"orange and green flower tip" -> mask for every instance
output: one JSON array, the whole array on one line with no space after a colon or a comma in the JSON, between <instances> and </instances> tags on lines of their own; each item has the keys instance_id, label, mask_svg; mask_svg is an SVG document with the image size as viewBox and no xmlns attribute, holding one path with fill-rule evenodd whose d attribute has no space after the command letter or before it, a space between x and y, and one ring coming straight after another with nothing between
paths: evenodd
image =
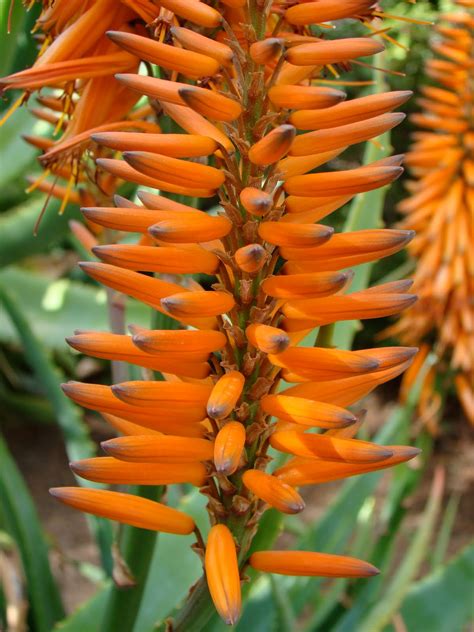
<instances>
[{"instance_id":1,"label":"orange and green flower tip","mask_svg":"<svg viewBox=\"0 0 474 632\"><path fill-rule=\"evenodd\" d=\"M195 523L191 517L182 512L166 506L160 503L133 495L120 492L72 487L50 488L50 493L62 503L81 511L127 524L140 528L153 530L182 535L189 535L195 528Z\"/></svg>"},{"instance_id":2,"label":"orange and green flower tip","mask_svg":"<svg viewBox=\"0 0 474 632\"><path fill-rule=\"evenodd\" d=\"M207 539L204 565L209 592L217 611L226 624L233 625L239 620L241 609L241 583L235 543L231 531L223 524L212 526Z\"/></svg>"},{"instance_id":3,"label":"orange and green flower tip","mask_svg":"<svg viewBox=\"0 0 474 632\"><path fill-rule=\"evenodd\" d=\"M259 551L252 554L249 561L251 568L264 572L296 576L341 577L345 578L356 577L369 577L377 575L380 571L371 564L355 558L343 556L305 551Z\"/></svg>"}]
</instances>

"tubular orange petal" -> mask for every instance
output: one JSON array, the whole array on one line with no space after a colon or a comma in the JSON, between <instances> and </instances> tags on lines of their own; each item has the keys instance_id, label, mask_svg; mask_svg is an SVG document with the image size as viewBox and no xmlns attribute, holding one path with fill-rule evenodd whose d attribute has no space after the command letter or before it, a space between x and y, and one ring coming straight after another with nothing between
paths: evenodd
<instances>
[{"instance_id":1,"label":"tubular orange petal","mask_svg":"<svg viewBox=\"0 0 474 632\"><path fill-rule=\"evenodd\" d=\"M198 273L215 274L219 266L219 259L210 252L198 247L192 250L170 247L156 247L127 245L117 245L97 246L93 248L93 253L105 263L136 271L159 272L169 274L187 274Z\"/></svg>"},{"instance_id":2,"label":"tubular orange petal","mask_svg":"<svg viewBox=\"0 0 474 632\"><path fill-rule=\"evenodd\" d=\"M168 353L172 352L185 354L194 353L198 353L206 356L211 352L220 350L226 345L227 341L225 336L222 332L201 330L197 331L191 330L150 330L135 326L130 326L132 333L132 340L135 345L149 353Z\"/></svg>"},{"instance_id":3,"label":"tubular orange petal","mask_svg":"<svg viewBox=\"0 0 474 632\"><path fill-rule=\"evenodd\" d=\"M264 280L261 287L264 292L272 297L284 299L293 298L324 297L334 294L343 288L352 278L353 274L347 271L345 272L328 272L300 274L280 275L268 277ZM287 309L287 303L282 309Z\"/></svg>"},{"instance_id":4,"label":"tubular orange petal","mask_svg":"<svg viewBox=\"0 0 474 632\"><path fill-rule=\"evenodd\" d=\"M410 460L419 454L420 450L416 448L408 446L385 446L392 451L393 455L382 461L376 463L364 464L354 464L348 463L327 461L316 459L309 459L301 457L296 457L287 462L284 466L275 471L275 475L291 485L300 486L315 484L336 480L383 469Z\"/></svg>"},{"instance_id":5,"label":"tubular orange petal","mask_svg":"<svg viewBox=\"0 0 474 632\"><path fill-rule=\"evenodd\" d=\"M364 373L376 370L379 366L378 360L365 357L361 353L357 352L320 348L306 348L290 347L279 355L269 355L270 360L274 365L286 368L300 375L311 376L311 379L339 379L353 374Z\"/></svg>"},{"instance_id":6,"label":"tubular orange petal","mask_svg":"<svg viewBox=\"0 0 474 632\"><path fill-rule=\"evenodd\" d=\"M277 354L287 349L290 343L290 339L286 332L276 327L255 323L247 326L245 333L251 344L264 353L273 354Z\"/></svg>"},{"instance_id":7,"label":"tubular orange petal","mask_svg":"<svg viewBox=\"0 0 474 632\"><path fill-rule=\"evenodd\" d=\"M221 14L215 9L198 0L160 0L160 6L189 21L204 27L213 28L217 27L221 24L222 18Z\"/></svg>"},{"instance_id":8,"label":"tubular orange petal","mask_svg":"<svg viewBox=\"0 0 474 632\"><path fill-rule=\"evenodd\" d=\"M168 507L164 505L138 496L117 492L102 490L72 487L50 488L50 493L61 502L76 509L89 513L141 528L183 535L191 534L195 526L192 518L180 511Z\"/></svg>"},{"instance_id":9,"label":"tubular orange petal","mask_svg":"<svg viewBox=\"0 0 474 632\"><path fill-rule=\"evenodd\" d=\"M219 378L214 386L207 402L207 412L208 416L217 419L223 419L229 416L234 409L242 393L245 382L245 378L239 371L230 371Z\"/></svg>"},{"instance_id":10,"label":"tubular orange petal","mask_svg":"<svg viewBox=\"0 0 474 632\"><path fill-rule=\"evenodd\" d=\"M295 25L303 25L336 20L354 17L366 13L369 9L374 4L373 0L346 0L343 4L335 0L319 0L316 2L307 2L299 4L289 8L285 13L285 18L288 23Z\"/></svg>"},{"instance_id":11,"label":"tubular orange petal","mask_svg":"<svg viewBox=\"0 0 474 632\"><path fill-rule=\"evenodd\" d=\"M202 486L206 480L207 474L205 466L201 462L150 463L146 462L134 463L123 461L110 457L98 457L85 459L71 463L70 467L76 475L87 480L109 484L152 485L164 485L182 483L189 483L198 487Z\"/></svg>"},{"instance_id":12,"label":"tubular orange petal","mask_svg":"<svg viewBox=\"0 0 474 632\"><path fill-rule=\"evenodd\" d=\"M205 55L214 58L221 64L227 66L231 64L233 59L233 52L230 47L213 39L204 36L189 29L177 26L174 26L169 30L173 37L185 48Z\"/></svg>"},{"instance_id":13,"label":"tubular orange petal","mask_svg":"<svg viewBox=\"0 0 474 632\"><path fill-rule=\"evenodd\" d=\"M385 185L399 178L403 171L402 167L394 166L368 166L344 171L313 174L289 177L284 186L286 192L292 195L329 197L335 195L345 195L370 191Z\"/></svg>"},{"instance_id":14,"label":"tubular orange petal","mask_svg":"<svg viewBox=\"0 0 474 632\"><path fill-rule=\"evenodd\" d=\"M239 268L244 271L251 274L257 273L263 266L268 258L268 252L259 244L250 244L239 249L235 253L235 260Z\"/></svg>"},{"instance_id":15,"label":"tubular orange petal","mask_svg":"<svg viewBox=\"0 0 474 632\"><path fill-rule=\"evenodd\" d=\"M167 69L174 70L188 77L197 78L205 76L213 76L219 69L219 63L211 57L195 52L190 51L159 42L155 40L130 33L118 31L110 31L106 33L112 41L129 52L143 60L148 61Z\"/></svg>"},{"instance_id":16,"label":"tubular orange petal","mask_svg":"<svg viewBox=\"0 0 474 632\"><path fill-rule=\"evenodd\" d=\"M324 435L306 434L293 431L275 432L270 439L271 446L280 451L304 457L315 458L331 461L350 463L369 463L382 461L394 455L391 450L366 441L351 440L328 437Z\"/></svg>"},{"instance_id":17,"label":"tubular orange petal","mask_svg":"<svg viewBox=\"0 0 474 632\"><path fill-rule=\"evenodd\" d=\"M354 558L329 554L304 551L260 551L250 555L250 564L255 570L286 575L299 576L342 577L368 577L376 575L380 572L369 563Z\"/></svg>"},{"instance_id":18,"label":"tubular orange petal","mask_svg":"<svg viewBox=\"0 0 474 632\"><path fill-rule=\"evenodd\" d=\"M204 136L192 134L161 134L126 132L103 132L93 134L92 139L99 144L121 151L137 151L152 152L175 158L194 157L206 156L212 154L217 148L217 142L211 138Z\"/></svg>"},{"instance_id":19,"label":"tubular orange petal","mask_svg":"<svg viewBox=\"0 0 474 632\"><path fill-rule=\"evenodd\" d=\"M197 291L195 292L182 292L171 295L161 299L161 306L166 312L179 319L183 318L216 316L225 313L232 309L235 303L233 298L228 292L214 291Z\"/></svg>"},{"instance_id":20,"label":"tubular orange petal","mask_svg":"<svg viewBox=\"0 0 474 632\"><path fill-rule=\"evenodd\" d=\"M240 193L240 200L246 211L255 216L261 217L267 214L271 209L273 205L273 198L267 192L251 187L245 187Z\"/></svg>"},{"instance_id":21,"label":"tubular orange petal","mask_svg":"<svg viewBox=\"0 0 474 632\"><path fill-rule=\"evenodd\" d=\"M242 458L246 439L246 433L245 426L238 422L230 421L221 428L216 437L214 445L214 453L213 457L216 470L219 473L228 476L232 475L238 468Z\"/></svg>"},{"instance_id":22,"label":"tubular orange petal","mask_svg":"<svg viewBox=\"0 0 474 632\"><path fill-rule=\"evenodd\" d=\"M322 41L315 43L303 44L289 49L286 54L288 60L291 64L304 66L317 65L334 64L348 61L360 57L371 56L384 50L384 46L375 40L368 38L345 38L340 40Z\"/></svg>"},{"instance_id":23,"label":"tubular orange petal","mask_svg":"<svg viewBox=\"0 0 474 632\"><path fill-rule=\"evenodd\" d=\"M345 100L346 96L344 92L331 88L315 86L285 85L278 85L270 88L268 94L270 101L275 105L279 107L291 109L302 108L314 109L325 108L335 105Z\"/></svg>"},{"instance_id":24,"label":"tubular orange petal","mask_svg":"<svg viewBox=\"0 0 474 632\"><path fill-rule=\"evenodd\" d=\"M199 421L205 418L206 414L205 405L211 391L211 386L199 383L192 384L180 382L169 382L129 381L114 385L111 388L114 395L121 401L140 407L153 407L157 412L173 410L173 417L182 413L191 421Z\"/></svg>"},{"instance_id":25,"label":"tubular orange petal","mask_svg":"<svg viewBox=\"0 0 474 632\"><path fill-rule=\"evenodd\" d=\"M85 384L77 382L70 382L61 386L67 396L80 405L90 409L113 415L125 420L163 433L184 436L202 437L205 433L205 428L195 421L201 421L205 416L205 408L201 416L192 411L185 411L181 410L171 419L167 416L169 411L169 405L163 410L158 409L151 403L138 407L134 404L130 404L120 400L115 397L111 387L93 384Z\"/></svg>"},{"instance_id":26,"label":"tubular orange petal","mask_svg":"<svg viewBox=\"0 0 474 632\"><path fill-rule=\"evenodd\" d=\"M289 485L281 482L277 478L262 471L254 469L249 469L244 472L242 479L245 486L257 497L276 509L283 513L290 514L300 513L305 507L304 501L295 489Z\"/></svg>"},{"instance_id":27,"label":"tubular orange petal","mask_svg":"<svg viewBox=\"0 0 474 632\"><path fill-rule=\"evenodd\" d=\"M263 411L278 418L305 426L327 428L339 428L348 426L356 422L356 417L350 412L338 406L309 399L282 394L283 395L267 395L263 397L260 403Z\"/></svg>"},{"instance_id":28,"label":"tubular orange petal","mask_svg":"<svg viewBox=\"0 0 474 632\"><path fill-rule=\"evenodd\" d=\"M147 435L145 436L135 436L119 437L102 442L101 446L107 454L122 461L137 463L151 463L174 464L209 460L213 458L214 450L214 442L203 439L164 435L155 437Z\"/></svg>"},{"instance_id":29,"label":"tubular orange petal","mask_svg":"<svg viewBox=\"0 0 474 632\"><path fill-rule=\"evenodd\" d=\"M158 431L130 422L113 415L105 413L101 413L101 415L107 423L124 436L145 435L157 436L163 434Z\"/></svg>"},{"instance_id":30,"label":"tubular orange petal","mask_svg":"<svg viewBox=\"0 0 474 632\"><path fill-rule=\"evenodd\" d=\"M225 178L224 174L220 171L213 167L166 156L156 153L133 151L132 152L126 151L123 155L124 159L135 169L140 172L153 178L179 185L184 181L197 188L216 189L224 182Z\"/></svg>"},{"instance_id":31,"label":"tubular orange petal","mask_svg":"<svg viewBox=\"0 0 474 632\"><path fill-rule=\"evenodd\" d=\"M291 155L296 156L305 156L323 151L327 151L358 143L376 137L398 125L405 118L405 114L401 113L391 113L382 115L372 118L368 118L360 122L330 128L304 134L297 136L294 141L290 151Z\"/></svg>"},{"instance_id":32,"label":"tubular orange petal","mask_svg":"<svg viewBox=\"0 0 474 632\"><path fill-rule=\"evenodd\" d=\"M224 524L213 525L209 533L205 551L204 567L208 586L214 605L222 619L229 625L234 625L240 617L241 601L240 574L235 544L232 534Z\"/></svg>"},{"instance_id":33,"label":"tubular orange petal","mask_svg":"<svg viewBox=\"0 0 474 632\"><path fill-rule=\"evenodd\" d=\"M253 163L261 166L265 166L279 161L289 150L294 140L296 131L294 127L290 125L281 125L270 132L250 148L248 155L249 160Z\"/></svg>"},{"instance_id":34,"label":"tubular orange petal","mask_svg":"<svg viewBox=\"0 0 474 632\"><path fill-rule=\"evenodd\" d=\"M149 227L161 220L174 219L177 214L175 209L167 210L153 210L136 207L131 213L130 208L96 207L82 208L82 211L86 218L96 224L117 230L129 232L137 232L146 233ZM200 215L200 211L192 211L196 214Z\"/></svg>"},{"instance_id":35,"label":"tubular orange petal","mask_svg":"<svg viewBox=\"0 0 474 632\"><path fill-rule=\"evenodd\" d=\"M194 214L186 214L182 213L172 218L160 221L151 226L148 231L151 236L160 241L172 243L206 242L224 237L232 230L232 224L226 217L218 216L209 216L204 213Z\"/></svg>"},{"instance_id":36,"label":"tubular orange petal","mask_svg":"<svg viewBox=\"0 0 474 632\"><path fill-rule=\"evenodd\" d=\"M231 99L211 90L207 90L193 86L179 87L178 93L183 102L202 115L214 120L230 122L239 117L242 112L242 107L238 102Z\"/></svg>"},{"instance_id":37,"label":"tubular orange petal","mask_svg":"<svg viewBox=\"0 0 474 632\"><path fill-rule=\"evenodd\" d=\"M326 242L334 234L334 228L316 224L286 224L279 222L272 221L259 223L258 232L261 238L270 243L281 246L304 247L316 246Z\"/></svg>"},{"instance_id":38,"label":"tubular orange petal","mask_svg":"<svg viewBox=\"0 0 474 632\"><path fill-rule=\"evenodd\" d=\"M189 107L168 103L161 103L163 110L166 114L186 131L191 134L202 135L207 136L213 139L220 145L224 147L230 153L234 153L234 146L228 137L217 127L210 122L200 114Z\"/></svg>"},{"instance_id":39,"label":"tubular orange petal","mask_svg":"<svg viewBox=\"0 0 474 632\"><path fill-rule=\"evenodd\" d=\"M273 59L281 54L284 49L284 43L282 39L277 37L271 37L259 41L252 44L249 49L250 56L256 64L264 65L270 63Z\"/></svg>"},{"instance_id":40,"label":"tubular orange petal","mask_svg":"<svg viewBox=\"0 0 474 632\"><path fill-rule=\"evenodd\" d=\"M296 128L301 130L324 129L348 125L378 116L391 111L406 102L412 95L412 91L394 91L366 96L337 104L334 107L316 110L312 109L302 110L290 114L290 121Z\"/></svg>"}]
</instances>

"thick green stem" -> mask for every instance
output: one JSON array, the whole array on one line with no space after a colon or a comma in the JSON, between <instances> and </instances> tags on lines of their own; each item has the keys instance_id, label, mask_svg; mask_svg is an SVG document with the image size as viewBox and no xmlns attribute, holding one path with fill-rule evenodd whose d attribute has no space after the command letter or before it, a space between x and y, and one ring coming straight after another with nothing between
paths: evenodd
<instances>
[{"instance_id":1,"label":"thick green stem","mask_svg":"<svg viewBox=\"0 0 474 632\"><path fill-rule=\"evenodd\" d=\"M215 609L210 596L205 576L203 576L193 588L184 606L175 619L172 628L173 632L203 632L206 628L207 624L215 612Z\"/></svg>"}]
</instances>

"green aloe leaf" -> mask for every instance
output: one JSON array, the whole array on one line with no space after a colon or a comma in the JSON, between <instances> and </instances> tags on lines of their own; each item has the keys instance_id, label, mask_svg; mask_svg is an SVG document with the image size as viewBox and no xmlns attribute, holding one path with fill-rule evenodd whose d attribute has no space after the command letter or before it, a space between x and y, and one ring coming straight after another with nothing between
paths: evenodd
<instances>
[{"instance_id":1,"label":"green aloe leaf","mask_svg":"<svg viewBox=\"0 0 474 632\"><path fill-rule=\"evenodd\" d=\"M400 613L407 630L430 630L438 632L462 632L468 624L474 622L474 603L472 597L472 589L474 578L474 542L461 551L457 556L444 566L439 567L432 573L412 585L403 603Z\"/></svg>"},{"instance_id":2,"label":"green aloe leaf","mask_svg":"<svg viewBox=\"0 0 474 632\"><path fill-rule=\"evenodd\" d=\"M74 612L68 617L59 622L53 629L54 632L103 632L102 623L103 616L109 596L111 588L109 583L83 604Z\"/></svg>"},{"instance_id":3,"label":"green aloe leaf","mask_svg":"<svg viewBox=\"0 0 474 632\"><path fill-rule=\"evenodd\" d=\"M78 408L62 394L59 384L64 381L64 377L60 371L51 361L46 350L35 335L26 319L20 306L6 289L0 285L0 302L17 331L22 343L26 359L29 363L53 408L57 422L62 432L69 460L77 460L95 455L95 446L90 437L88 429L83 420ZM111 567L110 547L111 543L111 530L110 523L101 519L92 517L90 521L101 551L104 567L110 571ZM89 486L98 486L92 483L80 479L80 483Z\"/></svg>"},{"instance_id":4,"label":"green aloe leaf","mask_svg":"<svg viewBox=\"0 0 474 632\"><path fill-rule=\"evenodd\" d=\"M76 328L107 331L109 327L106 305L106 294L104 289L67 279L52 280L42 275L13 266L0 270L0 285L7 289L10 295L15 301L20 312L28 314L31 328L36 337L41 340L46 347L56 350L64 351L68 349L65 340ZM138 324L147 327L150 322L150 309L141 303L130 299L126 305L126 322ZM19 343L20 339L18 330L3 309L0 313L0 341Z\"/></svg>"},{"instance_id":5,"label":"green aloe leaf","mask_svg":"<svg viewBox=\"0 0 474 632\"><path fill-rule=\"evenodd\" d=\"M31 613L32 624L36 632L50 632L56 622L63 617L64 613L58 589L53 578L49 565L48 556L48 549L34 504L25 483L10 454L4 440L0 435L0 495L1 499L0 508L0 521L17 544L22 560L24 572L27 580L28 597Z\"/></svg>"}]
</instances>

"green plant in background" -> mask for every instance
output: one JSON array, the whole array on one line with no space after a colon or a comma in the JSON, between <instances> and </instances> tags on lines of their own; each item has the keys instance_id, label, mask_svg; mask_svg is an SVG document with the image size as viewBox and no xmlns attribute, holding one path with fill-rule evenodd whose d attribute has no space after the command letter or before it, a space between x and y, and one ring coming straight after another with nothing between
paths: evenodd
<instances>
[{"instance_id":1,"label":"green plant in background","mask_svg":"<svg viewBox=\"0 0 474 632\"><path fill-rule=\"evenodd\" d=\"M424 463L431 451L431 439L420 437L417 444L424 449L423 461L414 468L399 465L383 498L376 492L381 473L375 473L346 482L319 521L303 521L294 516L284 518L273 509L262 517L252 550L268 549L283 530L290 533L291 548L336 553L368 558L384 572L367 584L341 580L323 583L322 579L262 577L243 587L247 602L237 629L314 630L393 630L403 620L408 630L461 630L469 618L469 582L474 571L473 546L465 548L447 565L444 552L455 513L455 498L443 513L440 504L443 482L441 473L437 475L415 538L405 553L402 565L397 561L400 542L406 532L407 513L403 504L423 481ZM38 238L31 237L40 203L38 197L4 215L5 227L4 271L0 272L2 291L1 335L10 369L22 376L26 370L16 351L19 343L28 351L27 362L36 375L28 399L13 391L7 375L0 394L13 410L23 410L35 398L30 410L39 417L58 420L71 458L86 457L93 453L89 433L77 408L58 397L59 370L74 376L76 360L67 354L63 340L77 325L77 313L82 315L81 329L108 330L106 293L73 272L51 281L51 273L43 273L33 258L23 263L23 255L49 252L53 262L76 247L83 258L84 247L68 235L67 217L56 217L54 206L47 213ZM194 538L160 534L156 539L154 534L127 527L118 535L122 553L115 560L115 580L126 560L139 588L117 589L111 579L101 579L102 586L94 598L56 628L63 630L93 630L132 629L136 632L149 632L185 598L189 585L201 575L200 561L188 547ZM46 630L63 617L56 586L47 565L46 545L26 489L2 443L2 495L6 493L0 525L12 536L7 546L18 548L23 562L30 604L29 625L32 630ZM345 231L377 227L382 219L385 190L360 195L344 213ZM397 409L374 440L381 443L405 443L410 441L409 423L420 388L417 382L406 405ZM207 519L202 495L185 486L168 492L168 503L192 516L199 525ZM356 320L337 324L332 342L338 347L350 349L358 326ZM128 300L126 321L147 327L150 323L150 311L134 300ZM91 524L103 554L104 570L111 571L107 528L99 521ZM367 143L364 160L368 164L389 153L390 139L387 134L378 144ZM419 18L428 18L427 3L398 3L390 12L405 11ZM368 264L358 268L354 290L367 287L372 272ZM406 58L388 48L383 64L390 69ZM432 569L419 581L421 565L429 564L431 542L435 541ZM216 616L200 628L212 631L226 628ZM396 25L407 39L423 28ZM47 409L36 406L38 391L47 394ZM158 500L164 490L151 487L151 498ZM17 139L22 122L12 117ZM375 73L377 91L384 89L379 74ZM6 190L18 191L18 182ZM435 539L436 524L442 524ZM22 533L26 518L29 528ZM25 172L23 164L16 174ZM133 490L143 496L144 490Z\"/></svg>"}]
</instances>

